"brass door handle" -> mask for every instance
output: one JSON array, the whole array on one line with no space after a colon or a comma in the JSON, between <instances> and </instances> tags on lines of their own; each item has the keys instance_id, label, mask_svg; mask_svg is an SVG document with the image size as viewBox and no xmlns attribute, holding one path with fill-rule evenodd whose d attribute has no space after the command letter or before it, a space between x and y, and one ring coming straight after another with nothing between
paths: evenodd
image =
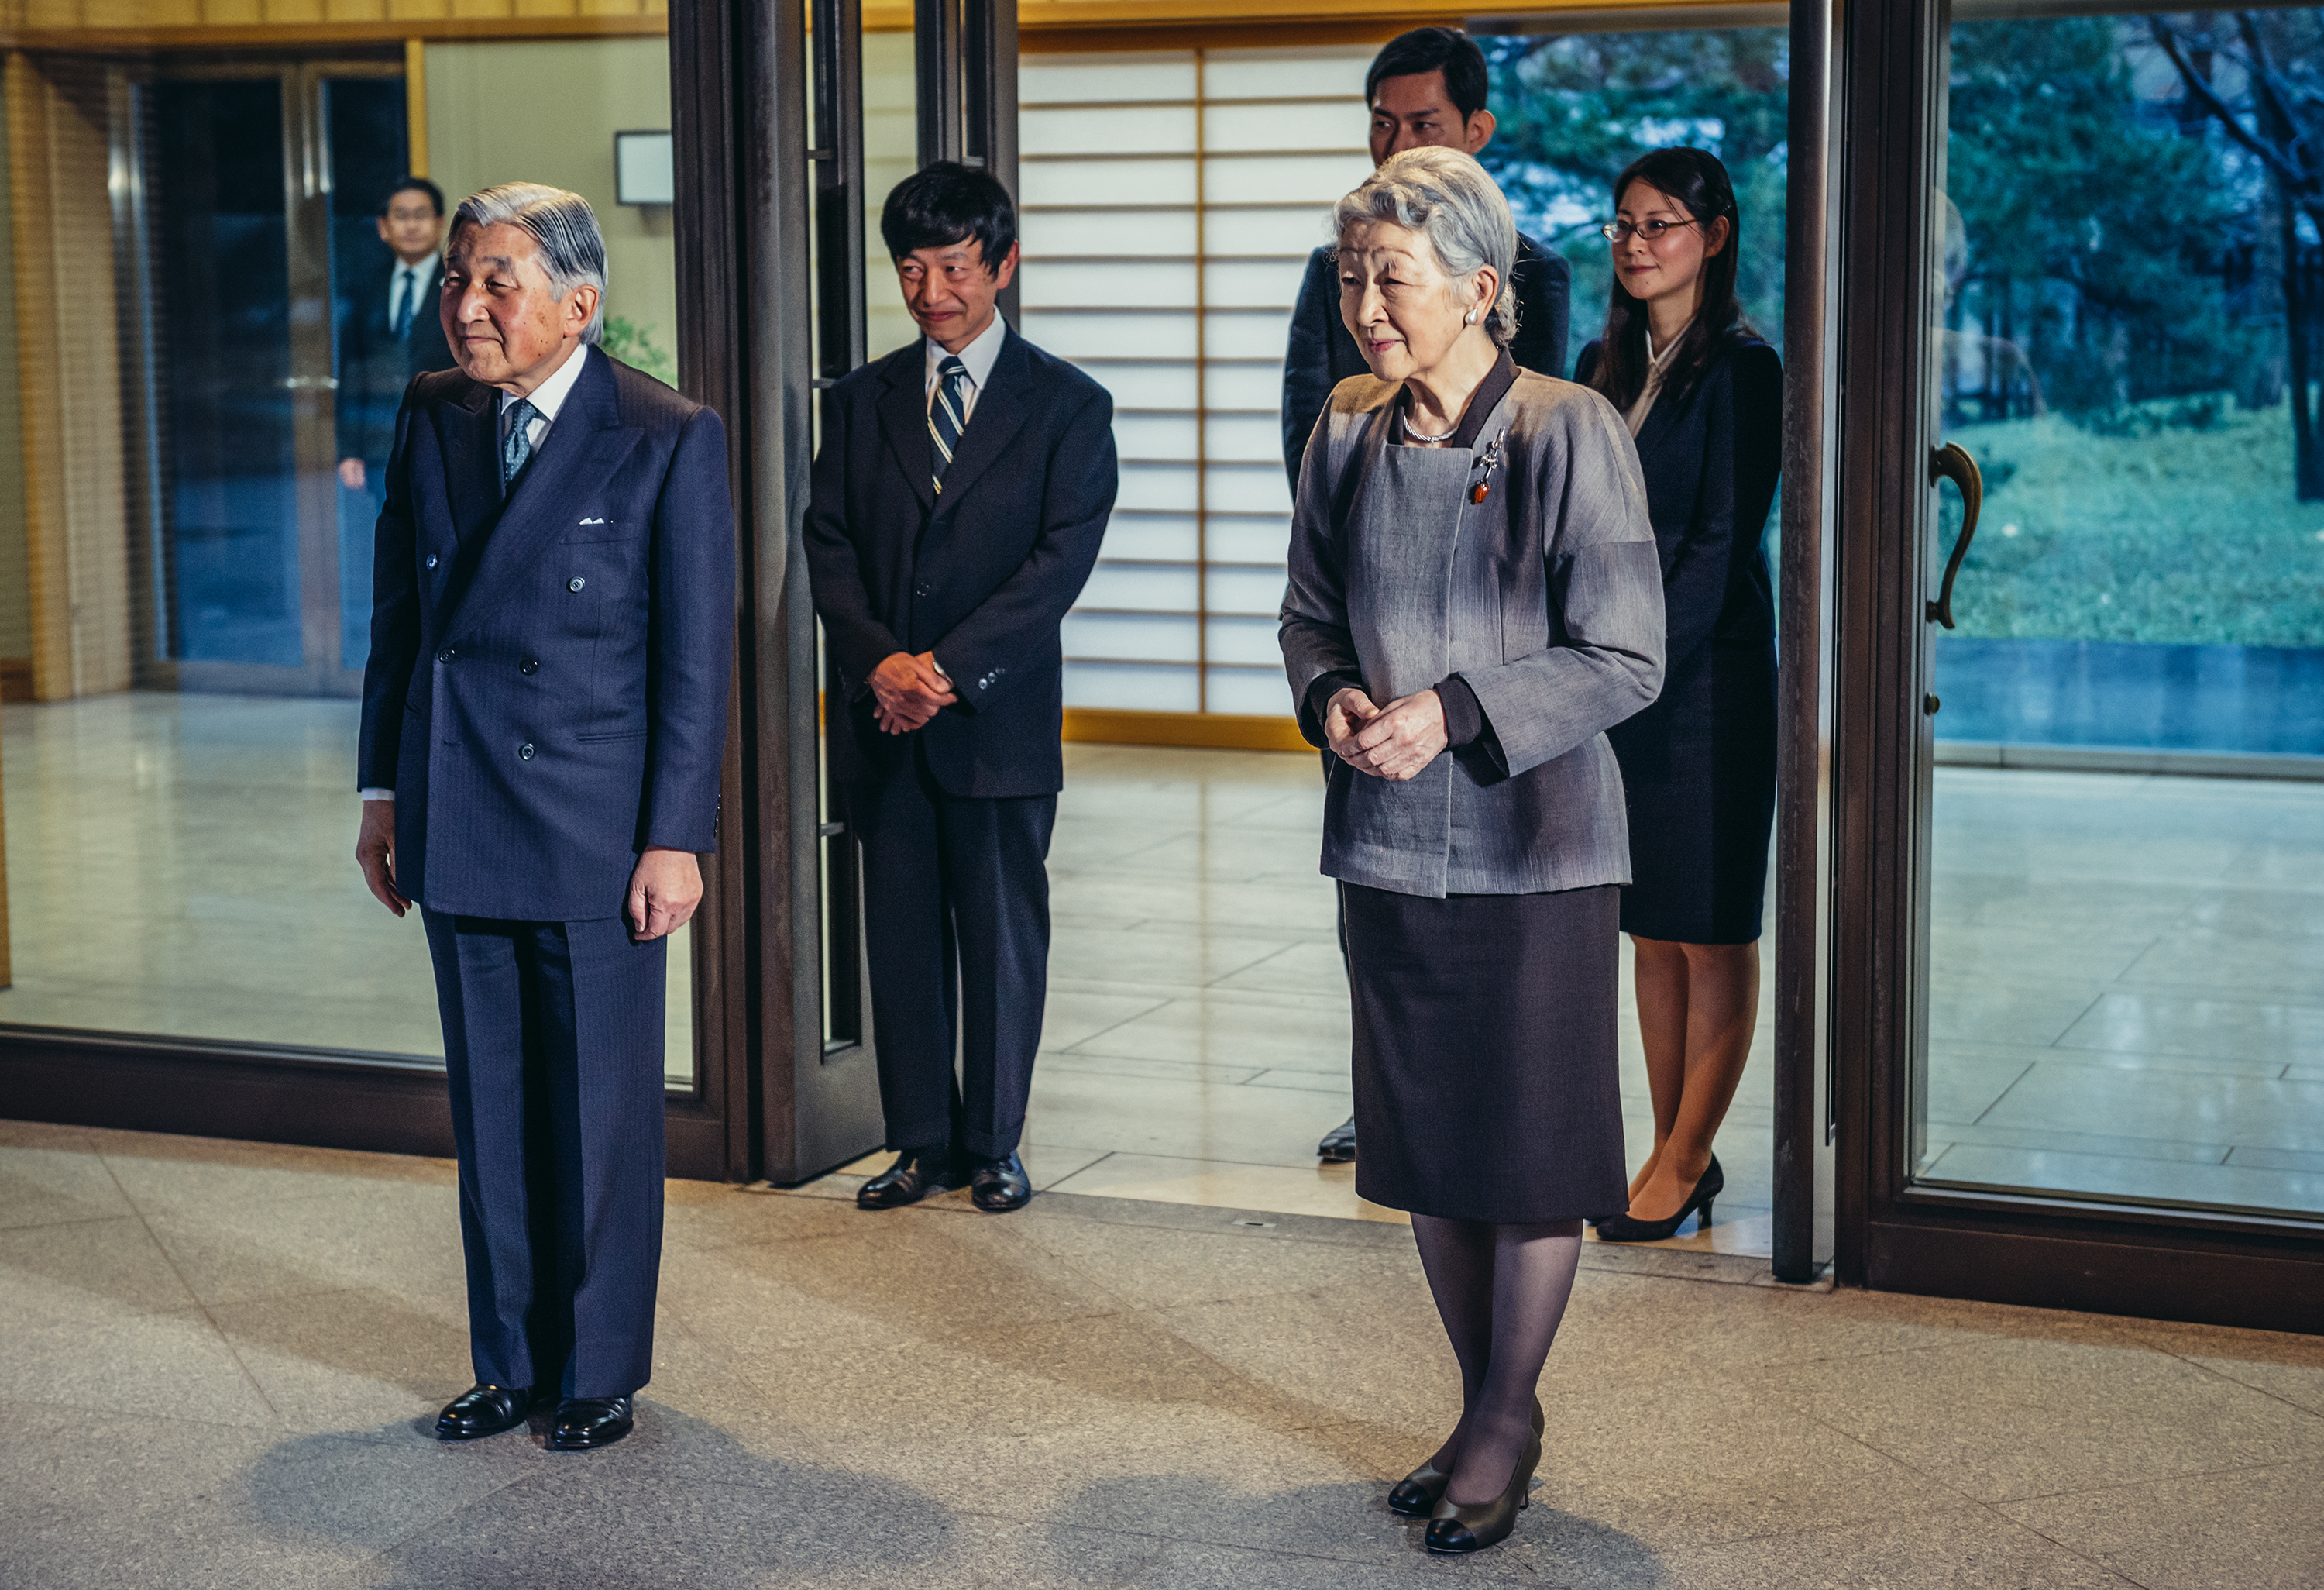
<instances>
[{"instance_id":1,"label":"brass door handle","mask_svg":"<svg viewBox=\"0 0 2324 1590\"><path fill-rule=\"evenodd\" d=\"M1925 618L1950 630L1956 626L1951 605L1955 582L1973 539L1981 507L1982 493L1981 474L1973 458L1959 444L1950 442L1932 451L1930 458L1930 481L1932 485L1950 478L1963 496L1964 514L1961 527L1943 575L1939 596L1925 604Z\"/></svg>"}]
</instances>

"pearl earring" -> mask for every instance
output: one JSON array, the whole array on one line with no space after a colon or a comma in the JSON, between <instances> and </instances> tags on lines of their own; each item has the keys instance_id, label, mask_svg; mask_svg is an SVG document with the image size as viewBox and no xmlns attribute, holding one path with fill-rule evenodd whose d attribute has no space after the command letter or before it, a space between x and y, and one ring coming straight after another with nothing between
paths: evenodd
<instances>
[{"instance_id":1,"label":"pearl earring","mask_svg":"<svg viewBox=\"0 0 2324 1590\"><path fill-rule=\"evenodd\" d=\"M1465 314L1463 321L1464 325L1473 326L1477 320L1477 312L1473 309Z\"/></svg>"}]
</instances>

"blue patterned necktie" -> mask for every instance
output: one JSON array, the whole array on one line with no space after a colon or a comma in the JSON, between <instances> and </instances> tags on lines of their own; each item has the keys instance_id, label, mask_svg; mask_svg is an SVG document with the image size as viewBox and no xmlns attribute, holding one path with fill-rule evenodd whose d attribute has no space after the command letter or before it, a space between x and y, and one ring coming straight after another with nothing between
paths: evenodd
<instances>
[{"instance_id":1,"label":"blue patterned necktie","mask_svg":"<svg viewBox=\"0 0 2324 1590\"><path fill-rule=\"evenodd\" d=\"M928 411L928 428L934 446L932 480L936 492L941 495L943 476L954 455L965 424L966 398L971 382L964 362L956 356L948 356L939 364L937 386Z\"/></svg>"},{"instance_id":2,"label":"blue patterned necktie","mask_svg":"<svg viewBox=\"0 0 2324 1590\"><path fill-rule=\"evenodd\" d=\"M524 468L531 455L533 447L529 426L540 412L528 400L521 399L510 407L505 417L510 426L502 447L502 466L504 486L512 485Z\"/></svg>"},{"instance_id":3,"label":"blue patterned necktie","mask_svg":"<svg viewBox=\"0 0 2324 1590\"><path fill-rule=\"evenodd\" d=\"M411 268L406 265L399 273L397 298L392 319L392 335L398 339L403 338L409 331L414 314L414 300L416 296L416 280Z\"/></svg>"}]
</instances>

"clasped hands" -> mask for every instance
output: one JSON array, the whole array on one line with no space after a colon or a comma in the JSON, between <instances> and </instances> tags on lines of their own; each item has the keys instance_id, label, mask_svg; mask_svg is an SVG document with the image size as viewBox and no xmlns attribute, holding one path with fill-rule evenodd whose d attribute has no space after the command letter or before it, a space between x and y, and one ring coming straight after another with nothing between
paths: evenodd
<instances>
[{"instance_id":1,"label":"clasped hands","mask_svg":"<svg viewBox=\"0 0 2324 1590\"><path fill-rule=\"evenodd\" d=\"M1327 704L1323 726L1329 749L1357 771L1398 782L1415 779L1449 744L1442 699L1433 688L1379 706L1361 689L1349 686L1335 692Z\"/></svg>"},{"instance_id":2,"label":"clasped hands","mask_svg":"<svg viewBox=\"0 0 2324 1590\"><path fill-rule=\"evenodd\" d=\"M875 697L874 722L885 734L901 735L922 728L939 710L958 701L950 680L937 669L932 652L914 655L899 651L886 657L872 670L869 682Z\"/></svg>"}]
</instances>

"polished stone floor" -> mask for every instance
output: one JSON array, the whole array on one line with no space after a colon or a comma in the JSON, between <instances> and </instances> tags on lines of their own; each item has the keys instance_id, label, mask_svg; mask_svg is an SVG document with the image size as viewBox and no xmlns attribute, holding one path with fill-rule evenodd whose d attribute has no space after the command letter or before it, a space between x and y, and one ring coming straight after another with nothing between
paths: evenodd
<instances>
[{"instance_id":1,"label":"polished stone floor","mask_svg":"<svg viewBox=\"0 0 2324 1590\"><path fill-rule=\"evenodd\" d=\"M1543 1384L1549 1455L1515 1538L1477 1559L1436 1562L1382 1502L1387 1485L1434 1447L1458 1391L1406 1232L1379 1224L1055 1194L1007 1218L975 1214L960 1195L891 1215L856 1211L841 1178L798 1195L671 1183L655 1377L632 1439L596 1455L550 1455L533 1433L447 1447L426 1433L435 1407L467 1382L454 1178L440 1161L0 1123L0 1586L9 1590L640 1590L961 1586L963 1590L1391 1590L1451 1582L1644 1590L2309 1590L2324 1577L2324 1340L1760 1283L1764 1265L1711 1254L1592 1247Z\"/></svg>"},{"instance_id":2,"label":"polished stone floor","mask_svg":"<svg viewBox=\"0 0 2324 1590\"><path fill-rule=\"evenodd\" d=\"M1937 770L1926 1174L1939 1179L2136 1198L2324 1211L2324 785L1949 767ZM1329 883L1316 874L1321 789L1314 759L1297 754L1074 745L1053 852L1056 937L1045 1040L1028 1123L1028 1162L1042 1186L1104 1197L1396 1220L1356 1198L1351 1168L1316 1165L1314 1140L1348 1114L1346 997ZM131 695L67 705L5 708L5 769L14 988L0 993L0 1021L422 1054L441 1052L418 924L393 920L365 895L351 862L353 708L348 703ZM1729 1187L1709 1232L1684 1231L1678 1245L1763 1255L1769 1246L1771 1011L1764 1002L1755 1056L1719 1144ZM1624 1015L1623 1097L1633 1157L1643 1154L1651 1120L1634 1021ZM671 1003L672 1075L689 1074L683 999Z\"/></svg>"}]
</instances>

